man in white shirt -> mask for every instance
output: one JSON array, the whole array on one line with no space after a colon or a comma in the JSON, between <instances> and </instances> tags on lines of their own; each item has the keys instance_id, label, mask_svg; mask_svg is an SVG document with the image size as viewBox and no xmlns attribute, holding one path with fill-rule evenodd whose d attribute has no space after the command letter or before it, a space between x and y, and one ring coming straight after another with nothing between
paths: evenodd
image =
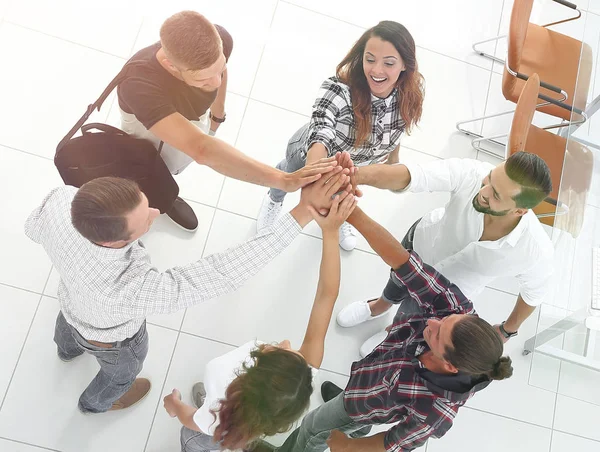
<instances>
[{"instance_id":1,"label":"man in white shirt","mask_svg":"<svg viewBox=\"0 0 600 452\"><path fill-rule=\"evenodd\" d=\"M97 357L101 369L80 397L78 407L83 413L98 413L130 407L150 392L150 381L138 377L148 350L148 337L145 326L146 317L153 314L171 313L236 290L288 246L312 218L309 206L319 209L330 208L332 196L349 183L347 171L338 166L330 175L303 190L299 205L272 226L247 241L228 250L161 272L152 266L149 255L140 239L149 229L159 211L148 206L148 201L135 182L119 178L108 177L92 180L78 189L67 185L53 190L31 214L25 225L25 233L31 240L42 245L60 276L58 299L60 306L54 337L59 358L69 362L85 352ZM340 200L350 191L343 190Z\"/></svg>"},{"instance_id":2,"label":"man in white shirt","mask_svg":"<svg viewBox=\"0 0 600 452\"><path fill-rule=\"evenodd\" d=\"M467 159L447 159L425 164L373 165L356 171L356 183L399 192L448 192L452 195L445 207L434 210L415 223L405 237L404 244L410 246L429 264L460 288L469 299L474 299L495 277L514 276L519 280L520 292L515 307L505 322L495 326L505 341L517 334L519 328L546 296L552 271L553 246L550 239L531 209L543 201L552 190L550 171L544 161L534 154L518 152L496 167L488 163ZM346 307L338 314L337 321L342 327L350 327L382 315L393 305L382 296L376 300L356 302ZM361 354L369 353L371 348L379 343L384 334L380 333L367 341L361 349Z\"/></svg>"}]
</instances>

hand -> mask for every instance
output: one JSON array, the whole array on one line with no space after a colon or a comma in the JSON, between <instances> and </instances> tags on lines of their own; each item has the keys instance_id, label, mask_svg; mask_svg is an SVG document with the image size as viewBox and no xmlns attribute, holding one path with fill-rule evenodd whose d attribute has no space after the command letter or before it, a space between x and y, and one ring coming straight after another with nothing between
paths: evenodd
<instances>
[{"instance_id":1,"label":"hand","mask_svg":"<svg viewBox=\"0 0 600 452\"><path fill-rule=\"evenodd\" d=\"M283 178L283 185L282 189L287 192L293 192L310 184L320 179L323 174L331 172L338 166L336 157L323 158L299 170L292 173L284 173Z\"/></svg>"},{"instance_id":2,"label":"hand","mask_svg":"<svg viewBox=\"0 0 600 452\"><path fill-rule=\"evenodd\" d=\"M336 167L335 174L328 178L324 177L313 184L302 189L300 204L307 208L310 206L325 216L331 207L335 195L337 194L340 202L348 195L351 189L349 182L349 176L340 167Z\"/></svg>"},{"instance_id":3,"label":"hand","mask_svg":"<svg viewBox=\"0 0 600 452\"><path fill-rule=\"evenodd\" d=\"M509 342L507 341L511 338L506 338L502 333L500 329L500 325L499 324L495 324L497 325L494 325L494 328L504 343Z\"/></svg>"},{"instance_id":4,"label":"hand","mask_svg":"<svg viewBox=\"0 0 600 452\"><path fill-rule=\"evenodd\" d=\"M359 169L359 167L353 167L352 169L351 167L350 178L350 184L352 187L353 194L358 197L362 197L364 195L363 194L362 190L358 188L358 181L357 176Z\"/></svg>"},{"instance_id":5,"label":"hand","mask_svg":"<svg viewBox=\"0 0 600 452\"><path fill-rule=\"evenodd\" d=\"M354 167L354 164L351 157L350 153L346 151L342 151L344 152L338 152L335 156L339 166L350 169Z\"/></svg>"},{"instance_id":6,"label":"hand","mask_svg":"<svg viewBox=\"0 0 600 452\"><path fill-rule=\"evenodd\" d=\"M172 417L176 416L178 404L182 403L181 402L181 394L179 390L173 388L173 392L164 397L163 401L164 403L164 407L168 414Z\"/></svg>"},{"instance_id":7,"label":"hand","mask_svg":"<svg viewBox=\"0 0 600 452\"><path fill-rule=\"evenodd\" d=\"M358 200L351 194L349 194L340 202L340 195L335 195L331 207L327 216L323 216L311 206L307 207L314 219L323 231L332 231L337 232L341 226L357 205Z\"/></svg>"},{"instance_id":8,"label":"hand","mask_svg":"<svg viewBox=\"0 0 600 452\"><path fill-rule=\"evenodd\" d=\"M391 330L393 326L393 324L391 324L389 325L385 328L385 330L388 334Z\"/></svg>"},{"instance_id":9,"label":"hand","mask_svg":"<svg viewBox=\"0 0 600 452\"><path fill-rule=\"evenodd\" d=\"M217 130L220 126L223 123L220 123L216 122L211 119L210 122L210 128L209 135L213 136L215 135Z\"/></svg>"},{"instance_id":10,"label":"hand","mask_svg":"<svg viewBox=\"0 0 600 452\"><path fill-rule=\"evenodd\" d=\"M331 452L344 452L349 450L349 445L352 440L343 433L338 430L333 430L330 435L327 441L327 445L329 446Z\"/></svg>"}]
</instances>

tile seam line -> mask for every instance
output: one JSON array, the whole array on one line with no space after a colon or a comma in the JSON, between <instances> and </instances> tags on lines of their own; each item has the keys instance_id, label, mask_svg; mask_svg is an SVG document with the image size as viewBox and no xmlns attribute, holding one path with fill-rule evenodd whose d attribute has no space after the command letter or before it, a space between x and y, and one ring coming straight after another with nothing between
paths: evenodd
<instances>
[{"instance_id":1,"label":"tile seam line","mask_svg":"<svg viewBox=\"0 0 600 452\"><path fill-rule=\"evenodd\" d=\"M164 394L166 385L177 348L182 332L181 330L184 324L187 312L187 307L184 311L180 325L176 338L165 374L157 404L149 427L146 441L144 445L143 452L147 450L155 423L156 418L160 409L162 400L162 394ZM201 254L203 257L210 236L216 215L216 210L212 216L211 221Z\"/></svg>"},{"instance_id":2,"label":"tile seam line","mask_svg":"<svg viewBox=\"0 0 600 452\"><path fill-rule=\"evenodd\" d=\"M50 451L53 452L62 452L62 451L44 446L39 445L31 443L27 443L27 442L14 439L8 437L0 436L0 439L2 439L20 444L24 444L25 445L30 446L44 450Z\"/></svg>"},{"instance_id":3,"label":"tile seam line","mask_svg":"<svg viewBox=\"0 0 600 452\"><path fill-rule=\"evenodd\" d=\"M124 61L127 61L127 57L120 56L113 53L109 52L76 42L66 38L61 37L24 25L9 20L5 20L4 22L11 25L36 33L49 37L81 47L90 50L96 51L103 54L117 58Z\"/></svg>"},{"instance_id":4,"label":"tile seam line","mask_svg":"<svg viewBox=\"0 0 600 452\"><path fill-rule=\"evenodd\" d=\"M33 325L39 311L40 306L44 295L40 295L34 312L28 327L27 332L24 338L16 361L11 373L10 379L9 379L6 390L4 394L0 403L0 413L3 408L11 388L14 377L17 371L18 366L23 353L30 335ZM48 273L42 292L44 292L50 278L52 271L52 266Z\"/></svg>"},{"instance_id":5,"label":"tile seam line","mask_svg":"<svg viewBox=\"0 0 600 452\"><path fill-rule=\"evenodd\" d=\"M321 16L329 18L338 22L353 26L360 29L364 31L368 28L346 20L337 18L321 12L311 9L307 7L292 3L286 0L279 0L279 3L284 3L291 6L308 11ZM493 62L489 69L476 64L471 62L465 61L460 59L429 48L418 45L415 47L449 58L458 61L483 70L487 71L491 71L493 67ZM476 54L473 52L474 56Z\"/></svg>"}]
</instances>

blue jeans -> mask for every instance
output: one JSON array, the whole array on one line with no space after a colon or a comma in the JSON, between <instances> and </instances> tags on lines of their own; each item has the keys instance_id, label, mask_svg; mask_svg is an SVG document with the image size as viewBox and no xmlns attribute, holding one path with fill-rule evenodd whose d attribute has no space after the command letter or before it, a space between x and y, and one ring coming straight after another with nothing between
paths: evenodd
<instances>
[{"instance_id":1,"label":"blue jeans","mask_svg":"<svg viewBox=\"0 0 600 452\"><path fill-rule=\"evenodd\" d=\"M275 450L278 452L321 452L327 450L327 446L326 442L330 435L332 430L339 430L353 438L357 438L365 436L370 432L372 426L357 423L350 418L345 410L343 399L344 395L343 392L335 398L315 409L305 416L300 426L288 437L283 445Z\"/></svg>"},{"instance_id":2,"label":"blue jeans","mask_svg":"<svg viewBox=\"0 0 600 452\"><path fill-rule=\"evenodd\" d=\"M276 168L287 173L291 173L303 168L306 164L305 145L308 132L308 124L306 124L297 131L290 139L286 151L286 158L276 165ZM284 199L287 193L284 191L279 189L271 188L269 194L272 200L276 202L283 202Z\"/></svg>"},{"instance_id":3,"label":"blue jeans","mask_svg":"<svg viewBox=\"0 0 600 452\"><path fill-rule=\"evenodd\" d=\"M218 444L213 441L213 437L202 432L195 431L183 426L181 430L180 440L181 442L181 452L206 452L220 450L221 448Z\"/></svg>"},{"instance_id":4,"label":"blue jeans","mask_svg":"<svg viewBox=\"0 0 600 452\"><path fill-rule=\"evenodd\" d=\"M113 403L128 391L142 369L148 351L149 341L145 323L134 336L123 341L116 342L107 348L97 346L89 342L80 335L75 328L68 324L60 311L56 321L54 340L57 345L58 353L63 360L70 360L86 352L94 356L100 365L100 371L81 395L78 404L80 411L87 413L99 413L107 411L111 408Z\"/></svg>"}]
</instances>

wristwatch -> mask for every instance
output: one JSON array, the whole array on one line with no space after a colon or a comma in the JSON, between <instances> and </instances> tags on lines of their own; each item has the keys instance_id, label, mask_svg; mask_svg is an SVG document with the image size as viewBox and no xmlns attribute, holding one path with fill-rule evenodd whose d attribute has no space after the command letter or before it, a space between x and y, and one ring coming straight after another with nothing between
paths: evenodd
<instances>
[{"instance_id":1,"label":"wristwatch","mask_svg":"<svg viewBox=\"0 0 600 452\"><path fill-rule=\"evenodd\" d=\"M499 329L501 333L504 337L508 339L518 335L518 331L512 332L507 332L504 327L505 320L499 325Z\"/></svg>"},{"instance_id":2,"label":"wristwatch","mask_svg":"<svg viewBox=\"0 0 600 452\"><path fill-rule=\"evenodd\" d=\"M212 112L210 112L210 116L209 116L211 120L217 123L221 123L225 122L226 118L226 114L224 114L222 118L217 118L219 117L214 116Z\"/></svg>"}]
</instances>

